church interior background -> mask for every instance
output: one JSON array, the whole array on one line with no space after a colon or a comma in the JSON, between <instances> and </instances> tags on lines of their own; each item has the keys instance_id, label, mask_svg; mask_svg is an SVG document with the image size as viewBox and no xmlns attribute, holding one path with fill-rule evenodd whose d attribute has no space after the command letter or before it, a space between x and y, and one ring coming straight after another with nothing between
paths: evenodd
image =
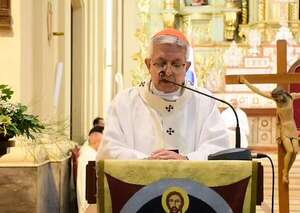
<instances>
[{"instance_id":1,"label":"church interior background","mask_svg":"<svg viewBox=\"0 0 300 213\"><path fill-rule=\"evenodd\" d=\"M147 44L152 35L165 27L176 27L186 34L194 50L194 64L199 86L206 87L219 97L229 101L233 97L237 97L241 107L247 112L250 124L249 145L262 150L272 150L276 147L275 134L276 129L275 106L273 102L252 93L243 85L225 85L225 76L231 74L267 74L276 73L276 39L286 39L288 43L288 69L294 65L300 57L300 43L299 0L207 0L201 4L191 0L100 0L0 0L0 84L8 84L15 92L14 100L27 104L32 112L38 115L44 122L66 122L63 130L67 137L81 144L86 137L94 116L105 116L105 112L111 100L120 90L138 84L148 77L144 61L147 51ZM300 186L299 181L291 180L295 190L294 194L299 196ZM270 91L274 88L274 84L258 85L263 90ZM226 107L220 104L220 109ZM60 129L59 124L55 128Z\"/></svg>"}]
</instances>

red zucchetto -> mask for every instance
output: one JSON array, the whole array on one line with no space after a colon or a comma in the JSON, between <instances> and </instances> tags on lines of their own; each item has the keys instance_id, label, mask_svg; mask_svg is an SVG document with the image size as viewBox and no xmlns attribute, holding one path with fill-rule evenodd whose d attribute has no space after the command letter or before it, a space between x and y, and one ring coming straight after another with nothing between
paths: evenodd
<instances>
[{"instance_id":1,"label":"red zucchetto","mask_svg":"<svg viewBox=\"0 0 300 213\"><path fill-rule=\"evenodd\" d=\"M176 37L177 39L187 43L189 44L189 43L185 35L181 32L175 29L171 28L167 28L163 30L154 35L154 37L162 35L168 35Z\"/></svg>"}]
</instances>

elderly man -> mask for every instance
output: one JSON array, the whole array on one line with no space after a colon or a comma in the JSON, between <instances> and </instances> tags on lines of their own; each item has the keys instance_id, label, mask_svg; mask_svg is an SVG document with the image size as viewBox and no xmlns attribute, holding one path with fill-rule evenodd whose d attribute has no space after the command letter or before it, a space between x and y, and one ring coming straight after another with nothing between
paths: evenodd
<instances>
[{"instance_id":1,"label":"elderly man","mask_svg":"<svg viewBox=\"0 0 300 213\"><path fill-rule=\"evenodd\" d=\"M185 36L180 32L174 29L166 29L156 34L152 39L150 46L149 57L145 59L145 63L149 71L151 78L144 86L128 89L117 95L111 104L107 116L106 129L104 132L103 142L98 151L97 160L104 159L142 159L205 160L209 154L228 148L229 144L225 125L221 117L215 101L209 98L179 87L160 78L160 74L164 73L164 78L179 84L184 84L185 75L190 65L188 58L188 54L189 44ZM210 93L203 89L200 91Z\"/></svg>"}]
</instances>

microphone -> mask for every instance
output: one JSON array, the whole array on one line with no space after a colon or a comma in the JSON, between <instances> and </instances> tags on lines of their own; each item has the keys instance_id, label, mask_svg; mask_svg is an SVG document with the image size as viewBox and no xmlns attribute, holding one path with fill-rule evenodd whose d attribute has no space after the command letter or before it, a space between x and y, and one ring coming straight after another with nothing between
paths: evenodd
<instances>
[{"instance_id":1,"label":"microphone","mask_svg":"<svg viewBox=\"0 0 300 213\"><path fill-rule=\"evenodd\" d=\"M236 135L235 148L231 149L224 150L210 155L208 156L208 160L250 160L252 159L251 154L249 150L245 148L240 148L241 141L240 140L240 131L239 120L236 112L232 105L228 102L226 101L213 96L199 91L195 89L185 86L184 83L180 84L173 81L171 81L165 78L165 71L161 71L160 70L159 75L160 80L166 82L171 83L182 88L184 88L194 92L208 97L223 103L227 105L231 108L234 113L236 120L236 130L235 128Z\"/></svg>"}]
</instances>

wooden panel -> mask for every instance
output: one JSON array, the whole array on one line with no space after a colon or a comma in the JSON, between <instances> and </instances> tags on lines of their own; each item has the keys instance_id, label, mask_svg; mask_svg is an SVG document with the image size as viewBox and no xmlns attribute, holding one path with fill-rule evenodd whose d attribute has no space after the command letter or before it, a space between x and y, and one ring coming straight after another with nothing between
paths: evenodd
<instances>
[{"instance_id":1,"label":"wooden panel","mask_svg":"<svg viewBox=\"0 0 300 213\"><path fill-rule=\"evenodd\" d=\"M276 116L276 109L274 108L241 108L247 115L247 116L251 117L252 115L252 117L265 116ZM219 108L221 112L227 108L219 107L221 108Z\"/></svg>"},{"instance_id":2,"label":"wooden panel","mask_svg":"<svg viewBox=\"0 0 300 213\"><path fill-rule=\"evenodd\" d=\"M97 188L96 183L97 185L96 168L96 162L94 161L89 161L86 167L86 199L89 204L95 204L97 199L96 194L97 196Z\"/></svg>"},{"instance_id":3,"label":"wooden panel","mask_svg":"<svg viewBox=\"0 0 300 213\"><path fill-rule=\"evenodd\" d=\"M251 152L262 153L277 153L277 146L249 146L248 148Z\"/></svg>"},{"instance_id":4,"label":"wooden panel","mask_svg":"<svg viewBox=\"0 0 300 213\"><path fill-rule=\"evenodd\" d=\"M300 74L298 73L290 73L288 74L262 74L256 75L252 74L242 75L251 83L259 84L276 83L281 83L285 84L292 83L296 83L300 81ZM240 84L240 83L239 79L240 75L226 75L225 80L227 85L228 84Z\"/></svg>"},{"instance_id":5,"label":"wooden panel","mask_svg":"<svg viewBox=\"0 0 300 213\"><path fill-rule=\"evenodd\" d=\"M258 162L257 181L257 196L256 205L262 205L262 203L264 200L264 174L263 167L260 162L259 164Z\"/></svg>"},{"instance_id":6,"label":"wooden panel","mask_svg":"<svg viewBox=\"0 0 300 213\"><path fill-rule=\"evenodd\" d=\"M9 0L0 0L0 29L10 29L11 27L12 22L11 13L11 1Z\"/></svg>"}]
</instances>

